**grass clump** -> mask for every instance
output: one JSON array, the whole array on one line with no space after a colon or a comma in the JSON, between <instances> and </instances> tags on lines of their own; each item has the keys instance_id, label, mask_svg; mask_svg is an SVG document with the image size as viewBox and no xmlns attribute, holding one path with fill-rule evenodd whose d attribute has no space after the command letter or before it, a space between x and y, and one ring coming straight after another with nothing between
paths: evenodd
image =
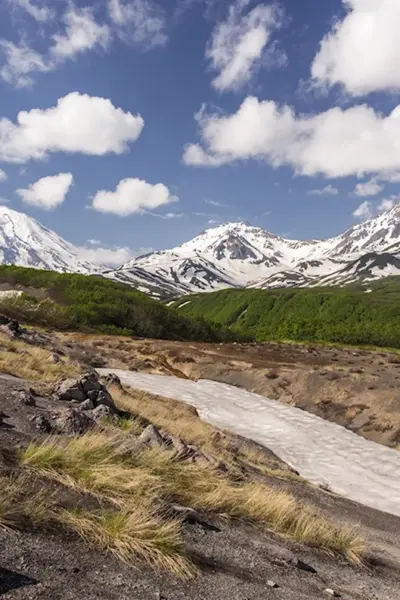
<instances>
[{"instance_id":1,"label":"grass clump","mask_svg":"<svg viewBox=\"0 0 400 600\"><path fill-rule=\"evenodd\" d=\"M129 564L135 564L138 559L149 564L154 567L167 570L182 578L192 577L197 571L185 555L180 521L163 519L149 508L143 507L137 507L117 512L104 510L99 513L84 511L63 510L59 515L60 522L77 533L88 544L110 553Z\"/></svg>"},{"instance_id":2,"label":"grass clump","mask_svg":"<svg viewBox=\"0 0 400 600\"><path fill-rule=\"evenodd\" d=\"M0 528L7 530L21 530L28 526L36 527L48 521L52 513L53 505L52 495L47 489L35 490L31 479L24 474L13 476L0 476Z\"/></svg>"},{"instance_id":3,"label":"grass clump","mask_svg":"<svg viewBox=\"0 0 400 600\"><path fill-rule=\"evenodd\" d=\"M69 523L75 523L77 532L126 560L128 555L141 556L137 547L142 547L147 561L166 566L160 556L163 546L158 545L162 537L147 539L136 532L158 530L149 526L157 521L161 532L166 522L167 531L176 536L178 525L167 518L170 504L176 502L210 513L245 520L306 544L344 555L353 562L361 561L364 544L355 531L335 524L316 513L314 509L295 500L291 495L259 483L234 482L211 467L175 460L173 453L165 449L147 449L137 452L130 452L126 434L119 432L114 436L107 432L100 433L88 433L79 438L66 440L53 440L31 445L21 453L20 461L24 466L82 492L94 494L101 502L115 507L110 514L103 514L62 513ZM165 562L170 560L169 549L165 554ZM143 519L143 531L139 526ZM168 549L176 548L173 543ZM176 560L182 555L177 552Z\"/></svg>"}]
</instances>

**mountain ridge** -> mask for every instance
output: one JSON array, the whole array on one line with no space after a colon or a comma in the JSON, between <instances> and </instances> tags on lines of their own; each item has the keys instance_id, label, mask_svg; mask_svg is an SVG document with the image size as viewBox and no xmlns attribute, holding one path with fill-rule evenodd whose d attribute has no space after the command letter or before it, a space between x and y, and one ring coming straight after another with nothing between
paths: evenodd
<instances>
[{"instance_id":1,"label":"mountain ridge","mask_svg":"<svg viewBox=\"0 0 400 600\"><path fill-rule=\"evenodd\" d=\"M400 275L400 204L370 220L356 225L337 236L323 240L299 240L287 239L245 222L225 223L203 231L192 239L172 249L146 253L115 269L86 261L81 250L31 217L0 205L0 263L65 272L101 274L107 278L124 283L157 298L175 297L198 292L210 292L225 288L254 288L267 289L279 287L312 287L320 285L346 285L361 279L367 282L390 275Z\"/></svg>"},{"instance_id":2,"label":"mountain ridge","mask_svg":"<svg viewBox=\"0 0 400 600\"><path fill-rule=\"evenodd\" d=\"M400 274L400 269L396 255L400 250L400 203L394 207L372 219L355 225L336 237L319 240L293 240L284 238L244 222L222 224L202 232L194 238L174 248L145 254L130 261L118 269L107 274L111 278L138 286L143 292L152 293L159 285L161 296L166 281L168 285L167 295L178 295L202 291L207 292L230 287L245 287L266 289L272 287L331 285L329 275L337 286L360 279L369 280L378 279L383 276ZM370 269L360 268L360 274L356 268L349 275L349 265L371 253L376 255ZM393 256L386 258L384 266L378 258L383 253ZM146 288L150 280L151 286Z\"/></svg>"}]
</instances>

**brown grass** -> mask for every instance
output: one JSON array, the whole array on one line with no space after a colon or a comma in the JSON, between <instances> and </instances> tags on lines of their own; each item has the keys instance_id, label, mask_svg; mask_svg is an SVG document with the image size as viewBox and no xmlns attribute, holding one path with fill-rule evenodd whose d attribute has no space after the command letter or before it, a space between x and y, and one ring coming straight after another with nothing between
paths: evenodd
<instances>
[{"instance_id":1,"label":"brown grass","mask_svg":"<svg viewBox=\"0 0 400 600\"><path fill-rule=\"evenodd\" d=\"M0 371L7 374L21 377L30 381L38 381L42 383L53 383L62 376L67 376L72 377L79 374L81 370L78 364L66 359L54 364L49 361L50 351L40 347L30 345L21 341L9 339L6 334L0 333Z\"/></svg>"},{"instance_id":2,"label":"brown grass","mask_svg":"<svg viewBox=\"0 0 400 600\"><path fill-rule=\"evenodd\" d=\"M176 502L212 513L245 520L289 537L299 542L344 555L353 562L360 561L363 553L363 543L356 532L346 527L335 525L315 512L311 507L298 502L286 492L277 491L261 483L233 483L227 476L221 475L212 468L175 460L172 453L164 449L148 449L132 454L123 431L109 437L109 433L88 433L80 438L61 441L53 440L30 446L21 454L21 463L43 476L50 477L81 492L92 493L103 502L116 506L119 514L130 515L133 508L140 509L163 522L170 502ZM93 532L93 539L98 540L100 534L95 533L104 522L96 516L92 518L73 515L73 519L83 520L84 527ZM110 540L106 544L113 552L118 553L119 543L111 545L109 531L104 531L104 539ZM132 545L143 543L139 537ZM154 561L159 563L157 551L154 555Z\"/></svg>"},{"instance_id":3,"label":"brown grass","mask_svg":"<svg viewBox=\"0 0 400 600\"><path fill-rule=\"evenodd\" d=\"M53 509L53 500L51 492L46 489L34 490L33 482L26 474L20 474L15 476L0 476L0 528L8 530L21 530L28 526L33 527L39 526L48 521Z\"/></svg>"}]
</instances>

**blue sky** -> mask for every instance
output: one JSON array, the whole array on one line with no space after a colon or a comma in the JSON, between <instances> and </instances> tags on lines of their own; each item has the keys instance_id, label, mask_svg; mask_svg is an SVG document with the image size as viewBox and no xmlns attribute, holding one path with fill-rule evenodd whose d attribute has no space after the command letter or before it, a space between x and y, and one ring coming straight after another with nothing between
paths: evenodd
<instances>
[{"instance_id":1,"label":"blue sky","mask_svg":"<svg viewBox=\"0 0 400 600\"><path fill-rule=\"evenodd\" d=\"M328 237L339 233L360 219L368 218L398 202L400 188L400 101L400 41L397 24L400 20L400 3L396 0L283 0L273 3L244 0L100 0L93 2L54 0L3 0L0 9L0 197L13 209L25 212L77 245L86 246L92 259L122 262L142 249L172 247L220 221L247 220L280 235L296 238Z\"/></svg>"}]
</instances>

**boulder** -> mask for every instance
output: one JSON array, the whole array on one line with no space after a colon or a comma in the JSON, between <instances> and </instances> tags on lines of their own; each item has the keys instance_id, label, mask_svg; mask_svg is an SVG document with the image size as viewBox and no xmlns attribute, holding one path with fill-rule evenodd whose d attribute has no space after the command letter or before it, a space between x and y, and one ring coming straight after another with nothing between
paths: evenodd
<instances>
[{"instance_id":1,"label":"boulder","mask_svg":"<svg viewBox=\"0 0 400 600\"><path fill-rule=\"evenodd\" d=\"M113 385L118 387L122 387L121 381L119 377L114 373L110 373L105 377L105 381L107 385Z\"/></svg>"},{"instance_id":2,"label":"boulder","mask_svg":"<svg viewBox=\"0 0 400 600\"><path fill-rule=\"evenodd\" d=\"M81 381L77 379L65 379L58 383L55 389L55 393L56 397L60 400L66 401L70 401L75 400L79 402L83 402L86 398L86 396L81 384Z\"/></svg>"},{"instance_id":3,"label":"boulder","mask_svg":"<svg viewBox=\"0 0 400 600\"><path fill-rule=\"evenodd\" d=\"M87 373L81 378L80 383L85 395L92 391L101 391L104 387L99 380L99 375L94 370Z\"/></svg>"},{"instance_id":4,"label":"boulder","mask_svg":"<svg viewBox=\"0 0 400 600\"><path fill-rule=\"evenodd\" d=\"M86 411L95 409L96 405L90 398L87 398L86 400L79 405L79 410Z\"/></svg>"},{"instance_id":5,"label":"boulder","mask_svg":"<svg viewBox=\"0 0 400 600\"><path fill-rule=\"evenodd\" d=\"M119 420L118 416L115 413L111 408L105 405L99 405L90 412L90 415L92 419L97 422L107 419L108 420L112 420L116 424L118 424Z\"/></svg>"},{"instance_id":6,"label":"boulder","mask_svg":"<svg viewBox=\"0 0 400 600\"><path fill-rule=\"evenodd\" d=\"M143 432L141 433L137 439L137 447L143 446L147 446L155 448L156 447L160 447L164 445L164 442L159 431L153 424L147 426Z\"/></svg>"},{"instance_id":7,"label":"boulder","mask_svg":"<svg viewBox=\"0 0 400 600\"><path fill-rule=\"evenodd\" d=\"M86 413L74 408L66 409L57 413L54 423L54 426L58 433L80 435L85 433L95 425L95 421L91 418Z\"/></svg>"},{"instance_id":8,"label":"boulder","mask_svg":"<svg viewBox=\"0 0 400 600\"><path fill-rule=\"evenodd\" d=\"M103 405L107 406L114 412L118 412L117 408L110 394L106 388L104 387L105 388L99 391L96 399L96 403L99 405Z\"/></svg>"}]
</instances>

